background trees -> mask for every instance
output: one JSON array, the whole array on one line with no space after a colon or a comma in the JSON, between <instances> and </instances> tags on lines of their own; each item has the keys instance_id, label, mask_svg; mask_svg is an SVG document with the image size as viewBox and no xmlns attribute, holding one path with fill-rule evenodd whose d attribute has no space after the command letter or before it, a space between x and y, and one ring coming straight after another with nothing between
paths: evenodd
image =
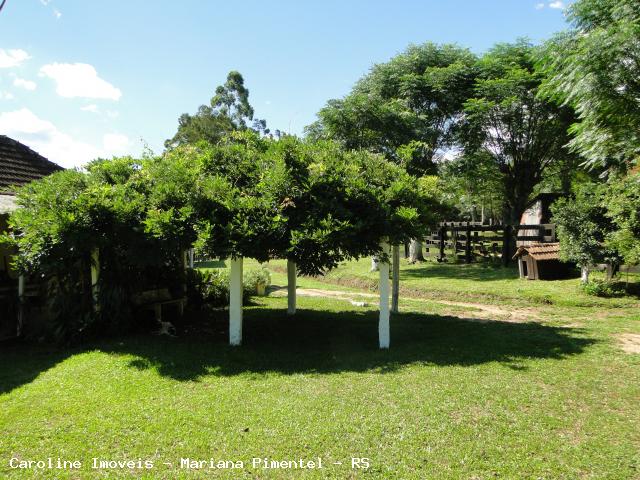
<instances>
[{"instance_id":1,"label":"background trees","mask_svg":"<svg viewBox=\"0 0 640 480\"><path fill-rule=\"evenodd\" d=\"M404 165L410 174L417 176L435 172L434 164L454 142L456 129L459 125L462 106L471 91L475 76L474 66L476 58L469 50L453 45L440 45L427 43L420 45L413 45L386 63L375 65L368 74L358 81L349 95L339 100L330 100L318 114L318 121L307 129L310 136L334 139L347 148L363 148L385 155L388 159ZM411 147L411 154L407 154L407 147Z\"/></svg>"},{"instance_id":2,"label":"background trees","mask_svg":"<svg viewBox=\"0 0 640 480\"><path fill-rule=\"evenodd\" d=\"M465 102L464 109L466 124L462 141L466 153L483 152L491 157L501 175L504 198L504 223L518 224L534 189L550 166L567 160L572 155L565 147L569 140L567 130L573 119L572 110L539 98L538 92L543 76L534 69L535 48L524 40L514 44L500 44L491 49L478 63L479 74L474 87L473 95Z\"/></svg>"},{"instance_id":3,"label":"background trees","mask_svg":"<svg viewBox=\"0 0 640 480\"><path fill-rule=\"evenodd\" d=\"M265 120L254 119L254 111L249 102L249 91L244 85L244 79L238 71L230 71L225 83L217 87L209 105L201 105L196 114L192 115L185 113L180 116L178 122L178 130L172 138L165 141L165 147L169 148L186 144L194 144L200 141L206 141L213 144L220 140L226 135L234 131L248 129L248 122L253 122L250 128L263 133L269 133Z\"/></svg>"}]
</instances>

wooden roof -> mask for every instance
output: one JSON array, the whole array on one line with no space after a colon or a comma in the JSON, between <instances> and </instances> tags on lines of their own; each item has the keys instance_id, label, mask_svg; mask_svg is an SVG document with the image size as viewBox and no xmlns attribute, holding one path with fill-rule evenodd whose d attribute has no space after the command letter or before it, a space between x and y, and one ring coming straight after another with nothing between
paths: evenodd
<instances>
[{"instance_id":1,"label":"wooden roof","mask_svg":"<svg viewBox=\"0 0 640 480\"><path fill-rule=\"evenodd\" d=\"M23 144L4 135L0 135L0 192L5 193L11 193L7 191L7 187L20 186L50 174L63 168L47 159Z\"/></svg>"},{"instance_id":2,"label":"wooden roof","mask_svg":"<svg viewBox=\"0 0 640 480\"><path fill-rule=\"evenodd\" d=\"M526 246L519 247L512 259L515 259L523 255L527 254L536 260L558 260L559 258L560 245L557 241L553 243L538 243Z\"/></svg>"}]
</instances>

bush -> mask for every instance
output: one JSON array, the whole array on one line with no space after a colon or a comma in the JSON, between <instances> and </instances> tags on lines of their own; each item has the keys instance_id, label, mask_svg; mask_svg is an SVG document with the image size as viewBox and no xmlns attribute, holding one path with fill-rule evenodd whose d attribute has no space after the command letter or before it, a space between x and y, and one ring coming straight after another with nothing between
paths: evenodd
<instances>
[{"instance_id":1,"label":"bush","mask_svg":"<svg viewBox=\"0 0 640 480\"><path fill-rule=\"evenodd\" d=\"M253 294L257 293L258 284L267 287L271 285L271 273L266 267L262 266L256 270L251 270L244 273L243 283L245 291L249 291Z\"/></svg>"},{"instance_id":2,"label":"bush","mask_svg":"<svg viewBox=\"0 0 640 480\"><path fill-rule=\"evenodd\" d=\"M193 270L188 274L187 294L189 303L196 307L206 304L217 307L226 307L229 303L229 271L225 269L213 269L209 270ZM243 300L247 302L249 295L257 293L257 284L262 284L268 287L271 283L271 275L269 270L265 266L259 269L246 271L243 276Z\"/></svg>"},{"instance_id":3,"label":"bush","mask_svg":"<svg viewBox=\"0 0 640 480\"><path fill-rule=\"evenodd\" d=\"M607 298L612 297L619 297L625 295L625 287L622 283L606 281L597 279L581 285L581 287L586 294L594 296Z\"/></svg>"}]
</instances>

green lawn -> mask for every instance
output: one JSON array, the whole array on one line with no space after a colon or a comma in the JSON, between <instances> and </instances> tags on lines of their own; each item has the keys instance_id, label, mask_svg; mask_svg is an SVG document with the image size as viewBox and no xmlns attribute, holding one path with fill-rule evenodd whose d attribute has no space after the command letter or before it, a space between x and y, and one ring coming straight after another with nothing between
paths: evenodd
<instances>
[{"instance_id":1,"label":"green lawn","mask_svg":"<svg viewBox=\"0 0 640 480\"><path fill-rule=\"evenodd\" d=\"M293 318L286 317L286 297L255 298L245 311L244 346L232 349L226 345L226 311L215 311L205 327L193 328L177 338L141 335L105 341L68 352L41 347L0 347L0 478L248 478L583 479L639 479L640 471L640 355L624 353L618 346L619 334L640 333L639 299L595 299L579 292L576 281L528 282L515 279L514 271L477 266L424 264L402 268L402 313L392 317L390 351L378 351L376 303L360 308L343 299L299 297L299 313ZM357 299L356 289L376 280L365 260L344 266L322 279L300 278L299 287L344 290ZM84 462L80 471L51 470L21 471L8 467L11 458L35 460L57 457ZM323 470L267 470L250 466L253 456L275 459L323 458ZM243 460L244 470L186 470L178 468L180 458ZM105 460L153 460L154 470L91 470L93 457ZM483 304L531 314L531 320L475 318ZM272 263L274 285L284 285L283 262ZM369 457L369 470L351 470L351 457Z\"/></svg>"}]
</instances>

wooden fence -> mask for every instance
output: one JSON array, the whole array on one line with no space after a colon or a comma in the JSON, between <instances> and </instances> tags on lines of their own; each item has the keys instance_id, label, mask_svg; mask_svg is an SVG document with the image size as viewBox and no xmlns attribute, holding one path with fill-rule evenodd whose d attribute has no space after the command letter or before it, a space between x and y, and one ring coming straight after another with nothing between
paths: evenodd
<instances>
[{"instance_id":1,"label":"wooden fence","mask_svg":"<svg viewBox=\"0 0 640 480\"><path fill-rule=\"evenodd\" d=\"M440 261L445 261L450 257L455 261L462 259L467 263L483 259L493 259L507 265L517 246L526 245L533 243L546 243L556 241L554 224L522 225L484 225L478 222L442 222L436 231L432 231L425 239L425 256L433 257Z\"/></svg>"}]
</instances>

